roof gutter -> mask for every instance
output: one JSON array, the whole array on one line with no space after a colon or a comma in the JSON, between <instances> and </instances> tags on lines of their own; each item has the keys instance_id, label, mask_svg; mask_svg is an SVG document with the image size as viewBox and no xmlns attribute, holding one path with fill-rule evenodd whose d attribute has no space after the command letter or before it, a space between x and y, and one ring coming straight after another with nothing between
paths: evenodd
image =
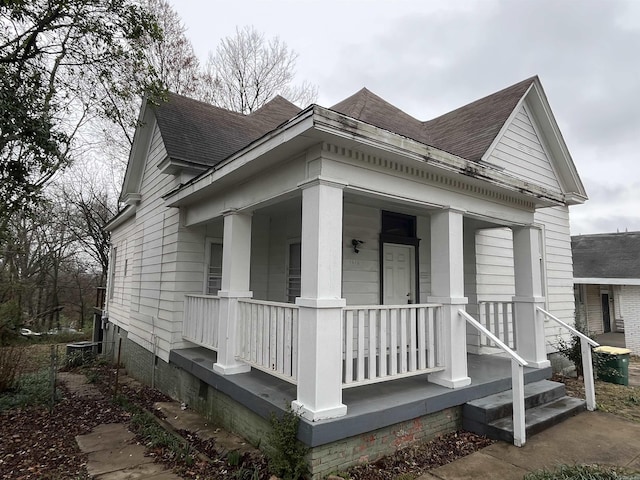
<instances>
[{"instance_id":1,"label":"roof gutter","mask_svg":"<svg viewBox=\"0 0 640 480\"><path fill-rule=\"evenodd\" d=\"M131 218L135 217L137 209L136 205L129 205L115 215L103 228L103 230L108 231L112 231L124 223Z\"/></svg>"}]
</instances>

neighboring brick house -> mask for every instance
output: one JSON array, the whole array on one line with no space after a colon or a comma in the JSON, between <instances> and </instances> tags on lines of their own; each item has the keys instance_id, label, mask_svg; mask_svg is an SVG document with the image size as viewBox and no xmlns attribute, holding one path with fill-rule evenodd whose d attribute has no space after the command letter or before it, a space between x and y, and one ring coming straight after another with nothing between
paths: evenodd
<instances>
[{"instance_id":1,"label":"neighboring brick house","mask_svg":"<svg viewBox=\"0 0 640 480\"><path fill-rule=\"evenodd\" d=\"M635 355L640 355L640 232L616 233L572 236L572 246L574 269L574 281L576 300L576 319L586 322L589 331L597 334L609 332L624 332L626 345Z\"/></svg>"}]
</instances>

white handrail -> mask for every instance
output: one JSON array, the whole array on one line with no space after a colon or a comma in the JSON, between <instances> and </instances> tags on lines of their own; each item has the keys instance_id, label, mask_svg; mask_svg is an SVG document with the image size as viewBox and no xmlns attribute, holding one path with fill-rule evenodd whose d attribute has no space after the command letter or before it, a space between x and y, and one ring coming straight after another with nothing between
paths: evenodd
<instances>
[{"instance_id":1,"label":"white handrail","mask_svg":"<svg viewBox=\"0 0 640 480\"><path fill-rule=\"evenodd\" d=\"M566 323L562 321L550 313L538 306L537 309L546 316L567 329L573 334L583 339L588 343L594 347L600 347L599 343L598 343L581 332L572 327Z\"/></svg>"},{"instance_id":2,"label":"white handrail","mask_svg":"<svg viewBox=\"0 0 640 480\"><path fill-rule=\"evenodd\" d=\"M463 310L459 310L459 314L463 316L467 322L471 324L482 333L489 337L492 341L504 351L514 360L522 366L526 366L529 364L514 351L490 331L465 311Z\"/></svg>"},{"instance_id":3,"label":"white handrail","mask_svg":"<svg viewBox=\"0 0 640 480\"><path fill-rule=\"evenodd\" d=\"M524 396L524 366L529 364L515 352L464 310L459 310L459 314L470 324L487 336L498 346L511 357L512 383L513 424L513 437L515 446L520 447L524 445L526 441L525 397Z\"/></svg>"},{"instance_id":4,"label":"white handrail","mask_svg":"<svg viewBox=\"0 0 640 480\"><path fill-rule=\"evenodd\" d=\"M581 347L581 352L583 371L583 376L585 387L585 398L588 412L596 410L595 389L593 370L592 357L590 345L597 348L599 344L581 332L572 327L540 307L535 307L544 315L570 331L574 335L580 337Z\"/></svg>"}]
</instances>

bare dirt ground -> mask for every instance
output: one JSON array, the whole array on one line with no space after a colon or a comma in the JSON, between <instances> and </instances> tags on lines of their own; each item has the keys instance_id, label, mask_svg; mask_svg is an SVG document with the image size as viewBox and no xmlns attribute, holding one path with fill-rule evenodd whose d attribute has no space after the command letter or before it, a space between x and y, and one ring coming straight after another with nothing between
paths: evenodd
<instances>
[{"instance_id":1,"label":"bare dirt ground","mask_svg":"<svg viewBox=\"0 0 640 480\"><path fill-rule=\"evenodd\" d=\"M86 457L79 451L74 436L88 433L99 424L130 422L133 414L112 398L114 369L107 366L97 368L83 370L105 394L100 398L88 398L77 395L60 385L60 399L51 413L46 406L18 408L0 412L0 479L86 479ZM342 474L354 480L413 479L431 469L472 453L492 443L486 438L466 432L457 432L423 444L403 449L376 462L355 467ZM184 478L244 478L243 474L249 471L228 464L228 451L217 448L215 442L204 442L191 432L180 432L191 452L204 454L208 459L199 456L196 462L179 460L171 451L151 447L148 453L167 465ZM599 409L610 412L636 422L640 422L640 386L629 387L596 381L596 397ZM128 403L152 412L155 402L168 400L164 395L152 389L135 384L120 387L120 393ZM29 345L22 371L36 371L50 365L50 347L46 345ZM241 464L245 461L256 467L250 471L259 475L249 478L270 479L265 457L256 452L253 458L240 459ZM583 379L555 378L566 383L568 394L584 398ZM636 356L632 361L632 369L640 368L640 359ZM61 358L64 354L64 345L57 347Z\"/></svg>"}]
</instances>

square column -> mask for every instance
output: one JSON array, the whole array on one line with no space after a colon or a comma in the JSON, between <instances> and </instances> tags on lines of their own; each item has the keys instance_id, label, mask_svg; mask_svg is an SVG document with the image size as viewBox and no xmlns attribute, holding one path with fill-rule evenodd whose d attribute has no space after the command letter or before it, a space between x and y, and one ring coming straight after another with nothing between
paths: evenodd
<instances>
[{"instance_id":1,"label":"square column","mask_svg":"<svg viewBox=\"0 0 640 480\"><path fill-rule=\"evenodd\" d=\"M431 296L429 302L444 304L439 321L438 356L444 364L445 370L430 375L428 381L451 388L456 388L469 385L471 381L467 371L467 350L466 321L457 313L467 305L467 299L464 295L464 270L463 211L449 208L431 215Z\"/></svg>"},{"instance_id":2,"label":"square column","mask_svg":"<svg viewBox=\"0 0 640 480\"><path fill-rule=\"evenodd\" d=\"M221 289L218 293L220 300L218 334L218 343L217 362L212 366L215 372L225 375L248 372L251 368L246 363L236 361L238 312L238 298L251 298L253 292L249 291L250 279L251 231L251 215L232 211L224 212L223 252Z\"/></svg>"},{"instance_id":3,"label":"square column","mask_svg":"<svg viewBox=\"0 0 640 480\"><path fill-rule=\"evenodd\" d=\"M517 351L533 368L545 368L551 365L546 354L544 320L535 307L544 307L544 298L542 294L541 258L540 249L540 230L532 225L524 227L512 227L513 237L515 285L514 308L514 315Z\"/></svg>"},{"instance_id":4,"label":"square column","mask_svg":"<svg viewBox=\"0 0 640 480\"><path fill-rule=\"evenodd\" d=\"M302 192L301 296L295 300L299 308L298 370L297 399L292 402L292 409L309 420L314 421L346 415L347 408L342 402L342 318L345 301L341 296L342 280L342 239L343 193L344 183L320 177L300 185Z\"/></svg>"}]
</instances>

